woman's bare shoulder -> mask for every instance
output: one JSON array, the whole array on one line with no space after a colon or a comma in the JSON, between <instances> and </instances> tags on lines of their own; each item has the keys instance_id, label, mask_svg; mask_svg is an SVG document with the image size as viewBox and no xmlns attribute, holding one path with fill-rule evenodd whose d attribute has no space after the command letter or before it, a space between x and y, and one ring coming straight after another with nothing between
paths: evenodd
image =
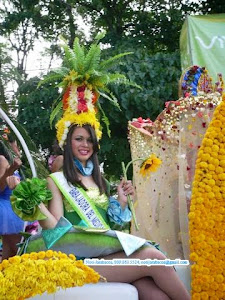
<instances>
[{"instance_id":1,"label":"woman's bare shoulder","mask_svg":"<svg viewBox=\"0 0 225 300\"><path fill-rule=\"evenodd\" d=\"M6 166L10 165L9 164L8 160L4 157L6 156L0 155L0 161L1 167Z\"/></svg>"}]
</instances>

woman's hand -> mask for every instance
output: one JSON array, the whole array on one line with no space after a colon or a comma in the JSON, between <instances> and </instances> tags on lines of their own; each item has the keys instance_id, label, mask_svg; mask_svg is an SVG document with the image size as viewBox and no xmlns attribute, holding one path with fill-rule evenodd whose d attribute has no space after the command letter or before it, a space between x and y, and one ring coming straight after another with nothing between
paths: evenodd
<instances>
[{"instance_id":1,"label":"woman's hand","mask_svg":"<svg viewBox=\"0 0 225 300\"><path fill-rule=\"evenodd\" d=\"M118 201L119 201L122 208L124 209L126 207L127 203L127 195L130 195L132 199L133 198L134 198L135 193L134 188L131 181L129 180L125 182L124 178L123 178L117 188L118 196Z\"/></svg>"},{"instance_id":2,"label":"woman's hand","mask_svg":"<svg viewBox=\"0 0 225 300\"><path fill-rule=\"evenodd\" d=\"M20 183L20 179L16 176L12 175L13 176L8 176L6 179L7 184L10 189L12 190Z\"/></svg>"},{"instance_id":3,"label":"woman's hand","mask_svg":"<svg viewBox=\"0 0 225 300\"><path fill-rule=\"evenodd\" d=\"M14 170L14 171L20 168L22 164L22 162L20 158L19 157L15 157L12 164L11 164L10 168Z\"/></svg>"}]
</instances>

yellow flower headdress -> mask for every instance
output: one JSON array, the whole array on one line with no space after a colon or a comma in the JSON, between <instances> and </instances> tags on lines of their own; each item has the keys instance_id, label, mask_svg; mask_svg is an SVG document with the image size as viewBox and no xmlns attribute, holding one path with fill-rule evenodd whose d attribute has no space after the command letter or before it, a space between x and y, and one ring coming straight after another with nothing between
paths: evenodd
<instances>
[{"instance_id":1,"label":"yellow flower headdress","mask_svg":"<svg viewBox=\"0 0 225 300\"><path fill-rule=\"evenodd\" d=\"M98 110L103 116L102 118L106 125L108 133L110 136L109 122L102 109L98 100L99 96L101 96L109 100L119 108L118 102L116 98L107 87L109 83L126 84L140 88L139 86L127 79L125 75L117 73L109 73L108 69L114 65L122 57L132 53L128 52L119 54L106 60L101 60L100 57L101 51L99 41L105 36L105 32L98 34L88 51L80 45L78 38L75 38L72 50L65 42L62 46L65 54L64 58L63 67L47 76L40 84L48 82L61 82L57 85L62 88L62 100L54 108L50 117L50 122L61 113L61 119L56 123L57 137L60 147L62 148L65 142L69 129L72 124L76 124L81 126L85 124L90 124L95 130L98 141L102 135L100 123L97 114Z\"/></svg>"}]
</instances>

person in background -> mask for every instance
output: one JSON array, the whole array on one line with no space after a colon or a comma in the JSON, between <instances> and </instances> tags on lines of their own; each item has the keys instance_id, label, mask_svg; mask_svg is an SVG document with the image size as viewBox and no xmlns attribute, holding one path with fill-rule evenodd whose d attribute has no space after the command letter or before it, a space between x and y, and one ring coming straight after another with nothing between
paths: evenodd
<instances>
[{"instance_id":1,"label":"person in background","mask_svg":"<svg viewBox=\"0 0 225 300\"><path fill-rule=\"evenodd\" d=\"M62 151L59 146L57 140L55 140L52 146L52 148L53 152L51 154L48 159L48 167L52 174L53 173L59 171L61 168L62 170L63 162L63 158Z\"/></svg>"},{"instance_id":2,"label":"person in background","mask_svg":"<svg viewBox=\"0 0 225 300\"><path fill-rule=\"evenodd\" d=\"M2 253L2 259L6 259L9 257L14 256L17 252L17 243L19 243L21 239L20 233L24 228L24 221L22 220L13 212L10 201L10 196L12 192L7 185L6 178L11 175L15 175L10 179L12 184L14 184L14 186L20 182L20 177L19 170L22 164L20 157L20 151L16 141L8 132L4 132L3 137L6 142L0 141L0 234L2 237L2 242L3 246ZM6 144L8 144L10 151L7 149Z\"/></svg>"}]
</instances>

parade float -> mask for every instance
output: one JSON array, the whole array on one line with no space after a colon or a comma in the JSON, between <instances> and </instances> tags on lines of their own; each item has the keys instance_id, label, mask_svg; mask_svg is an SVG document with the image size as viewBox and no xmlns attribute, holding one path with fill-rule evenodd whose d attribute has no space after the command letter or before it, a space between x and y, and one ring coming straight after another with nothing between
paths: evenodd
<instances>
[{"instance_id":1,"label":"parade float","mask_svg":"<svg viewBox=\"0 0 225 300\"><path fill-rule=\"evenodd\" d=\"M76 260L76 256L97 257L124 250L128 256L142 246L148 244L147 239L159 242L161 249L172 259L189 259L193 262L192 271L192 286L193 299L200 299L205 295L220 299L223 295L223 273L221 265L219 271L215 272L225 253L219 249L224 243L222 231L224 207L222 202L223 196L223 153L218 145L223 142L222 124L223 106L222 97L223 83L221 75L214 86L205 68L194 66L188 69L181 78L180 98L176 101L167 102L165 109L153 123L150 119L145 120L140 117L128 123L132 158L134 165L134 181L137 192L137 200L135 205L134 220L132 227L133 236L104 228L85 228L81 226L73 226L62 217L54 230L44 230L33 236L24 239L20 246L19 255L3 261L0 265L0 295L5 299L57 299L79 297L87 299L109 299L113 298L124 299L124 295L129 295L130 300L137 299L137 291L132 285L119 284L119 290L112 290L114 283L107 289L107 283L101 283L96 286L85 286L81 291L79 287L85 284L99 282L100 276L92 269ZM111 94L107 95L103 92L109 92L103 83L116 80L130 84L122 74L110 75L106 81L106 74L94 73L92 80L99 84L95 86L89 82L91 76L81 75L73 69L80 68L79 61L70 65L75 56L68 47L63 46L71 69L63 69L52 75L51 80L61 79L62 101L58 103L53 111L51 119L63 111L63 118L57 123L59 144L64 141L72 120L70 114L71 109L81 110L77 122L85 122L83 112L89 110L89 117L96 129L98 138L102 137L100 127L94 116L94 106L97 97L101 95L109 98L117 105L115 99ZM12 197L12 205L16 213L25 220L34 220L44 218L39 209L40 202L50 200L45 181L37 178L33 169L34 178L18 185ZM209 258L209 250L204 260L200 246L203 242L206 249L217 249L216 257L212 255L217 267L210 269L213 260ZM96 54L99 61L99 49L96 42L87 58L89 64L94 61L89 56ZM179 273L188 288L190 279L187 267ZM210 218L210 223L206 223L207 214L204 204L215 209ZM85 57L76 39L73 51L78 52L80 59ZM101 64L106 68L113 60L124 56L120 55ZM73 100L79 94L82 99L75 108ZM211 236L207 238L207 225L212 227ZM107 118L99 105L98 108L107 124ZM191 222L188 229L188 214ZM202 227L197 226L201 221L203 217ZM208 283L214 282L213 289ZM197 168L195 165L197 156ZM102 292L105 287L106 293ZM97 74L98 78L93 77Z\"/></svg>"}]
</instances>

